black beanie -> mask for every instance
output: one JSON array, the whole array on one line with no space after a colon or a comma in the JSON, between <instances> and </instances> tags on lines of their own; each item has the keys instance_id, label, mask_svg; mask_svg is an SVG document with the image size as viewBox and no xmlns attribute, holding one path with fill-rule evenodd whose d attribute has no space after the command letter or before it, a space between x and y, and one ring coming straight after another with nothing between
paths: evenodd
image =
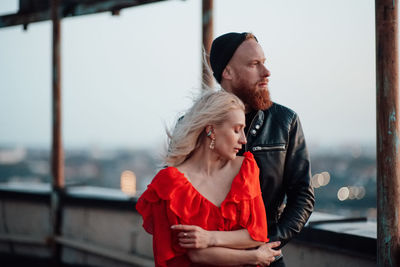
<instances>
[{"instance_id":1,"label":"black beanie","mask_svg":"<svg viewBox=\"0 0 400 267\"><path fill-rule=\"evenodd\" d=\"M234 32L230 32L220 36L214 40L211 47L210 56L210 62L214 77L220 84L222 77L222 73L228 63L236 50L242 43L246 38L247 32L239 33Z\"/></svg>"}]
</instances>

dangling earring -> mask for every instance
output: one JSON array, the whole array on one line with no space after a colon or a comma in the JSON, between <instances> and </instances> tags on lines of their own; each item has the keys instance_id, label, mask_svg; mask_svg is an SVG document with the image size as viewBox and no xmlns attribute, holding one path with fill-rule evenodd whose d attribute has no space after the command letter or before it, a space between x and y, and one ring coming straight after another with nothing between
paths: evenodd
<instances>
[{"instance_id":1,"label":"dangling earring","mask_svg":"<svg viewBox=\"0 0 400 267\"><path fill-rule=\"evenodd\" d=\"M215 137L211 137L211 142L209 147L212 151L215 147ZM212 133L213 129L210 129L207 134L207 137L210 137Z\"/></svg>"},{"instance_id":2,"label":"dangling earring","mask_svg":"<svg viewBox=\"0 0 400 267\"><path fill-rule=\"evenodd\" d=\"M215 148L215 138L212 138L209 148L212 150Z\"/></svg>"}]
</instances>

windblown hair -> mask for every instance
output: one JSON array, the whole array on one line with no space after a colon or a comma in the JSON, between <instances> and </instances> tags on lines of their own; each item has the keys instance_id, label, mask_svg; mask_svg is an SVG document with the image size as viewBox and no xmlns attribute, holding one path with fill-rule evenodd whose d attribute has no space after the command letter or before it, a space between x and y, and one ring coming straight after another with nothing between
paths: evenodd
<instances>
[{"instance_id":1,"label":"windblown hair","mask_svg":"<svg viewBox=\"0 0 400 267\"><path fill-rule=\"evenodd\" d=\"M186 113L185 115L178 120L172 134L167 129L167 134L169 138L169 145L166 157L165 158L165 164L168 166L177 166L189 158L194 151L199 148L206 138L205 128L209 125L221 125L227 118L230 111L237 109L245 110L243 102L236 96L228 92L221 90L217 91L207 91L201 95L199 99L194 104Z\"/></svg>"},{"instance_id":2,"label":"windblown hair","mask_svg":"<svg viewBox=\"0 0 400 267\"><path fill-rule=\"evenodd\" d=\"M210 57L203 45L202 50L202 72L203 70L202 80L201 82L202 90L206 91L211 90L215 90L214 82L215 80L212 69L210 65Z\"/></svg>"}]
</instances>

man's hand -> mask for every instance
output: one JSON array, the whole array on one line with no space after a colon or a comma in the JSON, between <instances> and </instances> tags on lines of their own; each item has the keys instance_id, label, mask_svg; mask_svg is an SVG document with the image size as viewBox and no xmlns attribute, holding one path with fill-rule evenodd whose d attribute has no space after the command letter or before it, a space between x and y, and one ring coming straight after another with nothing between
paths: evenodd
<instances>
[{"instance_id":1,"label":"man's hand","mask_svg":"<svg viewBox=\"0 0 400 267\"><path fill-rule=\"evenodd\" d=\"M272 248L274 248L279 247L280 243L281 242L277 241L275 242L267 243L260 246L257 250L258 257L259 261L258 264L262 266L268 266L275 260L275 256L279 256L281 254L281 250L276 250Z\"/></svg>"},{"instance_id":2,"label":"man's hand","mask_svg":"<svg viewBox=\"0 0 400 267\"><path fill-rule=\"evenodd\" d=\"M280 249L278 250L272 249L278 247L282 243L278 241L274 241L276 242L267 243L261 246L257 249L258 259L259 260L258 265L264 266L268 266L275 260L275 256L279 256L282 253Z\"/></svg>"},{"instance_id":3,"label":"man's hand","mask_svg":"<svg viewBox=\"0 0 400 267\"><path fill-rule=\"evenodd\" d=\"M215 243L214 238L212 232L205 230L199 226L191 225L172 225L171 228L172 230L179 231L178 237L179 239L179 245L184 248L205 248L213 246Z\"/></svg>"}]
</instances>

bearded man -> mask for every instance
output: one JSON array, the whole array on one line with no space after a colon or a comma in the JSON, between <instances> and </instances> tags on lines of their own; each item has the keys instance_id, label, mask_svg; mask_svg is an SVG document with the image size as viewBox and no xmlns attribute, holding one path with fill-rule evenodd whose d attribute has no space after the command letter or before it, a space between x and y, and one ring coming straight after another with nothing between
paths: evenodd
<instances>
[{"instance_id":1,"label":"bearded man","mask_svg":"<svg viewBox=\"0 0 400 267\"><path fill-rule=\"evenodd\" d=\"M268 86L268 79L271 73L265 66L265 55L255 36L250 33L239 33L231 32L218 37L213 41L210 53L210 61L214 76L223 89L236 95L246 104L246 127L245 131L247 143L239 154L248 151L252 152L260 170L260 182L268 223L268 236L271 241L281 241L281 247L285 245L293 236L299 233L310 216L313 210L315 200L311 181L310 160L301 125L297 114L288 108L271 101ZM281 256L275 260L270 266L286 266Z\"/></svg>"}]
</instances>

